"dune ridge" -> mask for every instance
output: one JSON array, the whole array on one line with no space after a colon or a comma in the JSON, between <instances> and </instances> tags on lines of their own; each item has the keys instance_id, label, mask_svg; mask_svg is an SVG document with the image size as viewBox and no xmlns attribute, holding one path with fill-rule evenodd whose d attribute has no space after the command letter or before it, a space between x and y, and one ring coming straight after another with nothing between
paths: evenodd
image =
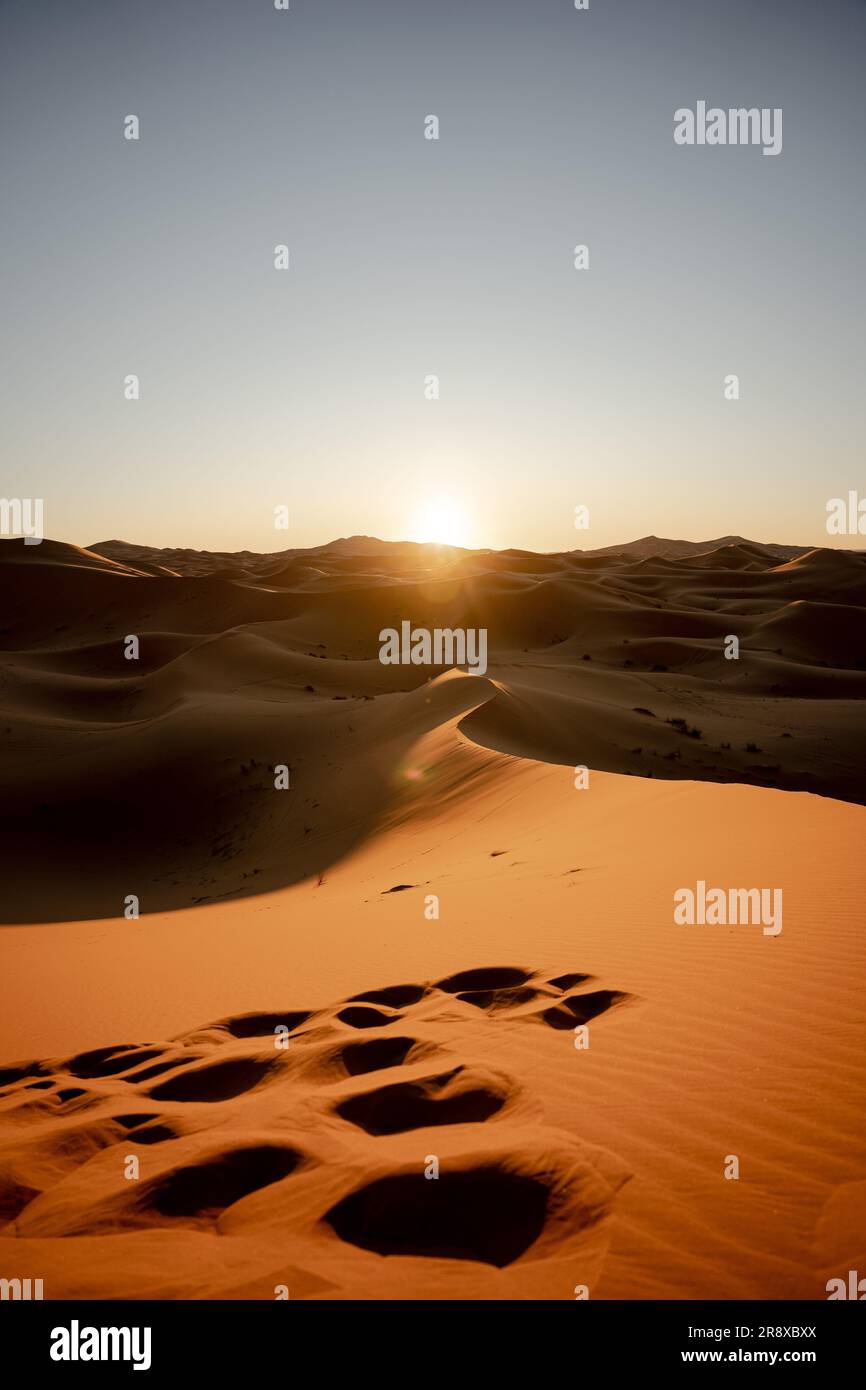
<instances>
[{"instance_id":1,"label":"dune ridge","mask_svg":"<svg viewBox=\"0 0 866 1390\"><path fill-rule=\"evenodd\" d=\"M0 576L6 599L0 641L2 681L4 922L112 916L124 894L135 890L150 912L269 890L322 872L380 823L413 736L451 716L438 669L381 665L378 632L407 618L417 626L486 627L489 671L466 706L462 732L492 751L650 778L743 782L863 802L866 741L859 707L866 691L866 561L861 553L766 546L736 538L705 544L641 541L612 553L474 552L357 538L308 551L262 556L152 550L114 541L85 550L50 541L36 547L0 542ZM47 838L53 847L63 894L35 868ZM272 793L275 765L291 768L292 794L281 799ZM741 640L740 659L724 659L724 639L732 632ZM139 659L124 659L124 638L139 637ZM98 876L88 847L95 840L104 848Z\"/></svg>"},{"instance_id":2,"label":"dune ridge","mask_svg":"<svg viewBox=\"0 0 866 1390\"><path fill-rule=\"evenodd\" d=\"M269 561L266 577L248 555L204 573L202 557L17 546L0 547L9 600L2 637L4 784L2 977L15 982L0 1016L0 1270L45 1281L45 1298L221 1298L432 1299L717 1298L824 1299L827 1280L866 1263L863 899L862 650L863 556L791 549L727 538L717 547L552 556L437 553L364 539ZM486 676L379 664L378 630L401 621L488 624L491 658ZM785 927L770 938L755 924L678 926L672 894L695 881L781 891ZM724 661L721 640L731 629L742 636L740 662ZM141 638L140 662L123 661L126 634ZM121 915L128 892L141 894L141 918ZM292 770L287 792L273 787L278 762Z\"/></svg>"},{"instance_id":3,"label":"dune ridge","mask_svg":"<svg viewBox=\"0 0 866 1390\"><path fill-rule=\"evenodd\" d=\"M45 1278L48 1297L215 1297L269 1298L285 1283L293 1298L569 1298L584 1284L593 1298L821 1298L826 1280L866 1253L862 1111L866 1098L862 947L859 906L865 808L828 799L743 786L661 782L593 772L592 791L579 794L554 766L483 750L461 734L459 714L412 745L412 765L438 769L431 798L412 780L375 836L366 838L324 877L248 899L125 921L6 928L1 942L20 989L0 1025L0 1097L0 1263ZM785 929L770 939L757 927L675 927L671 890L698 870L709 882L778 883L785 893ZM743 1166L739 1183L723 1177L732 1152ZM130 1154L142 1165L138 1183L123 1178ZM429 893L439 898L439 919L424 916ZM432 1155L441 1167L437 1182L423 1176ZM588 1027L589 1047L575 1048L577 1027Z\"/></svg>"}]
</instances>

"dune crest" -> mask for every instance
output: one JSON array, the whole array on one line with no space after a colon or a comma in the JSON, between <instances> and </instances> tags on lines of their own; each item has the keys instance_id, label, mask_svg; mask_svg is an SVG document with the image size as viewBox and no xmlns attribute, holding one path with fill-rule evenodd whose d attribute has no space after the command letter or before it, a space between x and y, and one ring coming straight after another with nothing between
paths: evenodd
<instances>
[{"instance_id":1,"label":"dune crest","mask_svg":"<svg viewBox=\"0 0 866 1390\"><path fill-rule=\"evenodd\" d=\"M0 551L0 577L16 578L3 636L5 776L3 969L16 983L0 1021L0 1266L45 1282L45 1298L228 1298L421 1299L602 1298L824 1299L827 1280L866 1265L863 1012L863 557L818 552L795 558L735 537L709 548L622 547L613 555L530 556L383 546L369 538L284 557L226 556L208 573L203 556L55 547L34 563L21 547ZM407 618L423 626L487 626L488 674L380 664L378 632ZM772 935L748 912L732 925L676 910L682 884L785 905ZM722 654L729 632L740 635L739 660ZM140 895L140 918L122 915L128 893ZM128 634L139 635L138 661L122 657Z\"/></svg>"},{"instance_id":2,"label":"dune crest","mask_svg":"<svg viewBox=\"0 0 866 1390\"><path fill-rule=\"evenodd\" d=\"M387 818L413 739L462 712L461 733L492 751L648 778L746 782L863 802L866 739L859 707L866 691L866 560L857 552L805 551L730 538L703 544L647 539L607 552L536 555L521 551L489 552L353 538L275 556L156 550L115 541L83 549L58 543L0 542L0 575L7 597L0 649L4 687L4 816L2 921L113 916L127 893L137 893L144 912L206 904L270 890L325 872ZM464 676L443 695L437 667L382 665L378 633L408 620L421 627L484 628L488 638L488 676ZM58 873L49 879L36 867L50 842ZM277 766L290 769L291 792L274 794ZM730 633L741 643L738 661L723 656ZM123 655L130 633L140 642L135 661ZM93 844L101 846L99 874L94 873Z\"/></svg>"}]
</instances>

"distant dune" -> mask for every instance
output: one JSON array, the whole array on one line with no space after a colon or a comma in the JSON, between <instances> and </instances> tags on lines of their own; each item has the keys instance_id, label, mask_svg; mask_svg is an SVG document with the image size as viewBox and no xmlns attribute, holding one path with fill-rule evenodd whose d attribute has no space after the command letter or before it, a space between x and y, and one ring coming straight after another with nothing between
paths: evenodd
<instances>
[{"instance_id":1,"label":"distant dune","mask_svg":"<svg viewBox=\"0 0 866 1390\"><path fill-rule=\"evenodd\" d=\"M355 538L270 556L157 550L116 541L92 546L0 544L3 788L1 973L14 982L0 1019L0 1269L44 1281L46 1298L240 1298L411 1299L610 1298L823 1299L827 1279L866 1266L863 870L866 659L866 561L860 552L806 550L727 537L703 544L646 540L596 553L473 552ZM417 627L487 627L486 675L379 663L379 631L408 619ZM784 893L784 929L676 924L673 891L697 881ZM140 898L141 918L123 917L127 894ZM290 768L290 788L275 790L276 766ZM723 655L729 634L740 638L739 660ZM127 637L139 637L139 660L124 659Z\"/></svg>"},{"instance_id":2,"label":"distant dune","mask_svg":"<svg viewBox=\"0 0 866 1390\"><path fill-rule=\"evenodd\" d=\"M3 921L111 917L134 882L147 912L200 904L275 888L323 871L373 830L388 804L396 771L416 736L453 714L424 692L437 669L379 664L379 631L408 619L417 626L485 627L489 646L487 678L474 686L460 731L479 745L515 756L659 779L743 782L864 802L866 738L860 703L866 693L866 559L859 553L771 547L734 537L701 544L645 539L607 553L474 552L361 538L270 556L158 550L112 541L85 550L54 542L0 544L4 607L0 654L3 683ZM274 796L273 767L290 766L293 795ZM140 659L124 659L124 637L139 636ZM728 634L741 640L740 660L723 657ZM38 872L49 845L57 872Z\"/></svg>"}]
</instances>

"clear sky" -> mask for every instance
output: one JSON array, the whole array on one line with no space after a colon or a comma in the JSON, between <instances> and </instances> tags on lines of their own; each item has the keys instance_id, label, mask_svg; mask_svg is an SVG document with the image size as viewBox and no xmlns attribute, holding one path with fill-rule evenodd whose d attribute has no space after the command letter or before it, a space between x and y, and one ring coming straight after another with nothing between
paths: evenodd
<instances>
[{"instance_id":1,"label":"clear sky","mask_svg":"<svg viewBox=\"0 0 866 1390\"><path fill-rule=\"evenodd\" d=\"M583 13L569 0L292 0L288 13L258 0L0 0L0 230L5 359L0 388L3 452L0 495L44 497L46 534L82 545L113 537L156 545L272 551L361 532L395 540L436 534L475 545L553 550L608 545L650 532L697 539L736 531L764 541L858 545L826 536L825 500L866 486L863 237L866 224L866 2L858 0L593 0ZM753 147L677 147L673 111L697 104L783 108L783 152L774 158ZM290 270L274 270L275 244L290 246ZM140 117L140 141L122 138L127 114ZM140 376L140 400L124 400L126 374ZM740 376L740 400L724 400L726 374ZM590 269L574 270L575 244L589 245ZM289 506L289 531L274 531L274 506ZM590 530L574 531L575 505L589 507ZM440 140L424 139L425 116L439 117ZM440 399L424 399L427 375L439 375Z\"/></svg>"}]
</instances>

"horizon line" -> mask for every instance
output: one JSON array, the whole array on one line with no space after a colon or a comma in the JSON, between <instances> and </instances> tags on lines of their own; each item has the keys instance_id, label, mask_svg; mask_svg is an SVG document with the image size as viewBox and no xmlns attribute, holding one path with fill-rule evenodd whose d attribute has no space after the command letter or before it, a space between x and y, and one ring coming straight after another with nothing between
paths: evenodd
<instances>
[{"instance_id":1,"label":"horizon line","mask_svg":"<svg viewBox=\"0 0 866 1390\"><path fill-rule=\"evenodd\" d=\"M663 546L686 546L710 549L739 544L752 545L770 549L784 549L805 552L816 550L838 551L842 553L864 554L864 547L833 545L821 542L810 544L782 541L762 541L738 533L692 540L686 537L659 536L651 532L631 540L595 547L577 547L548 550L539 550L517 545L499 547L487 546L461 546L449 542L403 538L391 540L365 533L335 536L329 540L306 546L287 546L271 551L244 549L229 550L188 545L164 545L126 540L116 536L83 545L46 536L35 540L22 535L0 537L3 542L29 542L26 548L35 552L44 544L82 550L89 553L98 553L100 548L119 546L141 551L189 553L201 555L274 557L278 558L289 552L299 553L320 551L343 543L362 542L385 547L413 547L419 550L471 554L502 554L515 553L541 556L612 554L643 544L656 543Z\"/></svg>"}]
</instances>

